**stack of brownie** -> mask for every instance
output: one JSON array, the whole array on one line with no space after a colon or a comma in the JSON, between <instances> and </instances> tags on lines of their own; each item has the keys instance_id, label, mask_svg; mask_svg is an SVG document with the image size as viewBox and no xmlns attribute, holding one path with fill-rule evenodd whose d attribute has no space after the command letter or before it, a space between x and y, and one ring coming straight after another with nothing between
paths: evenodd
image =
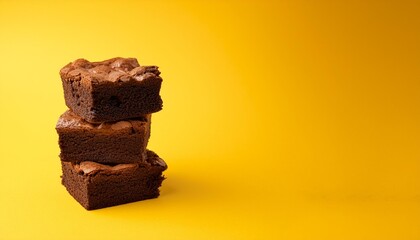
<instances>
[{"instance_id":1,"label":"stack of brownie","mask_svg":"<svg viewBox=\"0 0 420 240\"><path fill-rule=\"evenodd\" d=\"M151 114L162 109L162 100L159 94L162 80L157 66L140 66L135 58L114 58L100 62L90 62L84 59L79 59L63 67L60 72L64 90L65 102L69 109L61 115L57 123L56 128L59 138L60 154L62 169L62 183L70 194L84 207L89 210L107 207L152 198L159 197L159 188L164 178L162 172L167 169L166 163L155 153L147 149L151 126Z\"/></svg>"}]
</instances>

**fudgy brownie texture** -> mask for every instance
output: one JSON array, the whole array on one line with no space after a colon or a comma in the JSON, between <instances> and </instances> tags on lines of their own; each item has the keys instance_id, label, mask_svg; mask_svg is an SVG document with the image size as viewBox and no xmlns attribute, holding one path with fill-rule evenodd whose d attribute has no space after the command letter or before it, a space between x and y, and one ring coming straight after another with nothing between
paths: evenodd
<instances>
[{"instance_id":1,"label":"fudgy brownie texture","mask_svg":"<svg viewBox=\"0 0 420 240\"><path fill-rule=\"evenodd\" d=\"M142 115L156 112L162 110L162 100L160 96L160 91L162 80L157 66L140 66L135 58L114 58L100 62L90 62L84 59L80 59L68 64L60 70L60 74L64 90L65 102L68 107L75 113L87 121L94 123L107 122L139 117Z\"/></svg>"},{"instance_id":2,"label":"fudgy brownie texture","mask_svg":"<svg viewBox=\"0 0 420 240\"><path fill-rule=\"evenodd\" d=\"M147 144L150 136L151 122L151 113L138 118L115 122L109 122L98 124L93 124L85 121L70 110L61 115L56 125L56 130L59 136L59 145L61 150L60 157L62 161L71 162L93 161L93 162L114 164L123 163L134 163L145 160Z\"/></svg>"},{"instance_id":3,"label":"fudgy brownie texture","mask_svg":"<svg viewBox=\"0 0 420 240\"><path fill-rule=\"evenodd\" d=\"M109 165L105 165L93 162L82 162L78 164L67 162L62 162L62 183L70 194L86 209L90 210L113 206L146 199L155 198L159 196L159 188L164 178L162 172L167 169L167 164L152 151L147 151L147 161L140 163Z\"/></svg>"}]
</instances>

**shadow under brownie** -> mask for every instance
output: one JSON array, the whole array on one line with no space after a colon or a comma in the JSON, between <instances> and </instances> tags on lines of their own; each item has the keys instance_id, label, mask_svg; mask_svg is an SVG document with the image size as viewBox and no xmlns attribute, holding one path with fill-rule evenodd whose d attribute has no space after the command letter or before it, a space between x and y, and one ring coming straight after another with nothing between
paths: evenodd
<instances>
[{"instance_id":1,"label":"shadow under brownie","mask_svg":"<svg viewBox=\"0 0 420 240\"><path fill-rule=\"evenodd\" d=\"M131 202L159 197L159 188L165 177L161 173L167 169L167 164L154 152L147 150L147 161L142 163L138 163L111 165L100 164L93 162L82 162L78 164L67 162L62 162L62 183L70 194L86 209L90 210L113 206Z\"/></svg>"}]
</instances>

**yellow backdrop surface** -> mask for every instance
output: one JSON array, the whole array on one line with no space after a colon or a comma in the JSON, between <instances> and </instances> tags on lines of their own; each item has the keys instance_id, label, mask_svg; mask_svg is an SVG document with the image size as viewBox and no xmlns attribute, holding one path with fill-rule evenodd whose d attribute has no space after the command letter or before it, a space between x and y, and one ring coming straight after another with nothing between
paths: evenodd
<instances>
[{"instance_id":1,"label":"yellow backdrop surface","mask_svg":"<svg viewBox=\"0 0 420 240\"><path fill-rule=\"evenodd\" d=\"M0 239L420 239L420 5L418 1L96 1L0 1ZM161 91L165 109L153 115L152 134L148 148L157 152L169 165L159 198L95 211L86 211L68 194L60 182L61 169L55 124L60 114L66 110L58 70L67 63L81 57L94 61L115 57L138 57L140 64L160 66L164 80Z\"/></svg>"}]
</instances>

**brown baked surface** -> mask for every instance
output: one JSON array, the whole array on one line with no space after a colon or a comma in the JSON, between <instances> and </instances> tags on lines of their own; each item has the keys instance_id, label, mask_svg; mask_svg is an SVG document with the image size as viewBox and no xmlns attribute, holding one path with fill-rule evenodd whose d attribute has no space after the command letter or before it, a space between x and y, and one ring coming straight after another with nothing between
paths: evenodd
<instances>
[{"instance_id":1,"label":"brown baked surface","mask_svg":"<svg viewBox=\"0 0 420 240\"><path fill-rule=\"evenodd\" d=\"M62 183L70 194L85 208L88 210L103 208L146 199L155 198L159 196L159 188L164 178L162 172L167 169L167 165L158 155L148 149L146 161L141 163L106 165L93 162L82 162L78 164L67 162L62 162Z\"/></svg>"},{"instance_id":2,"label":"brown baked surface","mask_svg":"<svg viewBox=\"0 0 420 240\"><path fill-rule=\"evenodd\" d=\"M160 96L160 91L162 80L157 66L140 66L135 58L119 58L121 57L98 62L90 62L84 59L78 59L73 62L66 65L60 71L63 86L66 105L75 113L87 121L94 123L107 122L139 117L142 115L156 112L162 110L162 100Z\"/></svg>"},{"instance_id":3,"label":"brown baked surface","mask_svg":"<svg viewBox=\"0 0 420 240\"><path fill-rule=\"evenodd\" d=\"M114 122L109 122L98 124L93 124L86 121L69 110L61 115L56 125L56 130L59 136L60 156L62 161L78 163L78 162L89 161L112 164L127 163L134 163L145 160L146 150L147 144L150 136L151 120L151 113L138 118Z\"/></svg>"}]
</instances>

